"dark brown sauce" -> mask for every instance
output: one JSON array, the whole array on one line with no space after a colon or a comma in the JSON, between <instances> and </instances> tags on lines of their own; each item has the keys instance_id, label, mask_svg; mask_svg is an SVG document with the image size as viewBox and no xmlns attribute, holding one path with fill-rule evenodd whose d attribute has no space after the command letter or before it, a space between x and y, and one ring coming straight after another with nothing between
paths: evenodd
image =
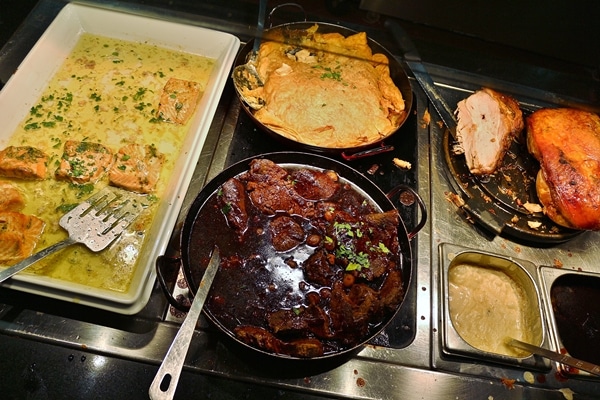
<instances>
[{"instance_id":1,"label":"dark brown sauce","mask_svg":"<svg viewBox=\"0 0 600 400\"><path fill-rule=\"evenodd\" d=\"M600 365L600 278L593 277L586 275L579 275L574 273L561 276L553 284L551 290L551 302L560 339L565 348L571 356Z\"/></svg>"},{"instance_id":2,"label":"dark brown sauce","mask_svg":"<svg viewBox=\"0 0 600 400\"><path fill-rule=\"evenodd\" d=\"M293 310L309 304L311 296L317 293L321 299L327 298L331 291L331 287L312 284L306 281L301 266L302 262L314 253L316 247L309 245L305 241L289 251L279 252L274 249L269 238L269 222L278 215L265 215L251 205L251 201L247 199L249 219L248 228L241 240L236 232L228 226L219 198L219 189L208 197L196 218L190 241L189 254L198 255L197 265L190 265L193 283L192 287L197 287L214 245L219 246L221 257L220 269L213 283L205 309L213 321L230 333L239 325L251 325L268 329L267 315L278 310ZM365 196L347 184L332 198L327 202L348 203L366 213L382 212L369 200L365 203ZM342 344L335 340L322 340L325 355L342 351L357 344ZM313 233L322 236L323 232L311 221L298 216L290 216L303 226L307 238ZM371 325L369 336L361 339L366 341L394 316L392 312L377 323ZM369 284L375 291L380 288L383 278ZM402 269L402 260L400 254L396 254L398 270ZM343 271L340 271L338 279L342 279Z\"/></svg>"}]
</instances>

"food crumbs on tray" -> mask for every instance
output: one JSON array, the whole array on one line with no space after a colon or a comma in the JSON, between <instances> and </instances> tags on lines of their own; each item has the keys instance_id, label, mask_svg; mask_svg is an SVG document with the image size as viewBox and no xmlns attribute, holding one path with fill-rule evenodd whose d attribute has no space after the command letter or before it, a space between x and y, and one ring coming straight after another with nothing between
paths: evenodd
<instances>
[{"instance_id":1,"label":"food crumbs on tray","mask_svg":"<svg viewBox=\"0 0 600 400\"><path fill-rule=\"evenodd\" d=\"M412 166L410 162L398 158L394 158L393 161L394 165L397 167L401 169L410 170Z\"/></svg>"},{"instance_id":2,"label":"food crumbs on tray","mask_svg":"<svg viewBox=\"0 0 600 400\"><path fill-rule=\"evenodd\" d=\"M553 261L553 266L556 268L561 268L563 267L563 263L558 259L555 258Z\"/></svg>"},{"instance_id":3,"label":"food crumbs on tray","mask_svg":"<svg viewBox=\"0 0 600 400\"><path fill-rule=\"evenodd\" d=\"M430 113L429 113L428 109L425 109L423 116L421 120L421 127L423 128L427 128L425 127L429 126L431 119Z\"/></svg>"},{"instance_id":4,"label":"food crumbs on tray","mask_svg":"<svg viewBox=\"0 0 600 400\"><path fill-rule=\"evenodd\" d=\"M511 390L515 389L515 385L514 385L516 381L515 379L502 378L501 380L502 384L510 390Z\"/></svg>"},{"instance_id":5,"label":"food crumbs on tray","mask_svg":"<svg viewBox=\"0 0 600 400\"><path fill-rule=\"evenodd\" d=\"M531 213L540 213L544 210L543 209L541 205L536 203L531 203L527 202L523 204L523 206L524 208Z\"/></svg>"},{"instance_id":6,"label":"food crumbs on tray","mask_svg":"<svg viewBox=\"0 0 600 400\"><path fill-rule=\"evenodd\" d=\"M457 207L459 208L464 207L465 203L461 196L458 195L454 193L450 192L446 193L446 199Z\"/></svg>"},{"instance_id":7,"label":"food crumbs on tray","mask_svg":"<svg viewBox=\"0 0 600 400\"><path fill-rule=\"evenodd\" d=\"M566 400L573 400L575 392L568 388L561 388L559 390L563 396Z\"/></svg>"},{"instance_id":8,"label":"food crumbs on tray","mask_svg":"<svg viewBox=\"0 0 600 400\"><path fill-rule=\"evenodd\" d=\"M527 221L528 226L532 229L539 229L542 225L542 223L538 221Z\"/></svg>"},{"instance_id":9,"label":"food crumbs on tray","mask_svg":"<svg viewBox=\"0 0 600 400\"><path fill-rule=\"evenodd\" d=\"M367 171L368 174L373 175L378 171L379 167L379 165L377 164L373 164Z\"/></svg>"},{"instance_id":10,"label":"food crumbs on tray","mask_svg":"<svg viewBox=\"0 0 600 400\"><path fill-rule=\"evenodd\" d=\"M529 383L531 384L535 383L535 378L533 374L534 373L528 372L530 371L525 371L523 374L524 380Z\"/></svg>"},{"instance_id":11,"label":"food crumbs on tray","mask_svg":"<svg viewBox=\"0 0 600 400\"><path fill-rule=\"evenodd\" d=\"M2 207L19 207L23 216L30 219L35 216L47 224L35 246L35 250L43 249L66 238L67 234L58 224L58 220L68 211L91 195L109 184L108 173L113 164L119 173L129 173L134 186L128 189L144 193L144 211L127 231L105 251L95 254L83 247L74 246L39 261L24 272L116 292L128 292L148 230L152 223L159 200L167 188L177 159L190 128L189 119L208 82L217 60L199 55L161 47L145 42L134 42L82 32L79 39L56 72L40 89L41 94L0 151L0 174L23 195L23 205L6 205ZM169 99L173 99L174 123L167 123L157 117L162 91L169 91ZM11 226L17 226L17 219L10 217ZM15 260L4 260L0 265L10 264ZM26 247L33 247L29 240Z\"/></svg>"}]
</instances>

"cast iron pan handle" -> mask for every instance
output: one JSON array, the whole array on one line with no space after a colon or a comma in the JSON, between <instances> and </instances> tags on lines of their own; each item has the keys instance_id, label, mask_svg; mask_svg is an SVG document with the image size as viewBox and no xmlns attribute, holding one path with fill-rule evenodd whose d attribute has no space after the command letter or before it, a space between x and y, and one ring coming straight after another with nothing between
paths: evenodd
<instances>
[{"instance_id":1,"label":"cast iron pan handle","mask_svg":"<svg viewBox=\"0 0 600 400\"><path fill-rule=\"evenodd\" d=\"M404 192L408 192L411 196L412 200L415 200L419 206L421 218L419 222L407 235L409 240L416 236L416 235L425 225L428 216L427 209L422 199L418 193L413 189L410 186L402 184L395 187L389 191L386 195L391 201L395 196L401 196ZM407 203L399 199L402 204Z\"/></svg>"},{"instance_id":2,"label":"cast iron pan handle","mask_svg":"<svg viewBox=\"0 0 600 400\"><path fill-rule=\"evenodd\" d=\"M156 258L156 265L157 279L161 288L169 303L178 310L184 312L189 312L190 306L181 303L174 297L170 289L177 282L169 281L167 280L166 276L172 277L173 276L177 277L178 272L182 265L181 258L179 257L170 257L162 255Z\"/></svg>"}]
</instances>

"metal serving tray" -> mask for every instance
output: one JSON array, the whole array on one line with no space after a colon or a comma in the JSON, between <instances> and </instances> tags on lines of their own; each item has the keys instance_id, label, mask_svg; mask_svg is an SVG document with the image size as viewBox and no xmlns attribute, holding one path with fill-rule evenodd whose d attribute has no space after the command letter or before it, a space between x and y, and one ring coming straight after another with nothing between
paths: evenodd
<instances>
[{"instance_id":1,"label":"metal serving tray","mask_svg":"<svg viewBox=\"0 0 600 400\"><path fill-rule=\"evenodd\" d=\"M556 312L554 311L552 299L552 290L554 285L566 279L571 279L575 285L582 284L587 281L586 285L598 287L600 283L600 274L587 271L577 271L545 266L539 267L539 279L542 290L545 308L549 325L549 329L552 349L557 352L562 353L568 353L568 346L565 345L566 339L561 337ZM588 312L587 317L582 326L576 327L582 330L576 333L588 336L588 339L592 339L597 331L598 315L592 315ZM598 377L585 372L565 365L561 363L556 363L556 367L564 376L575 377L582 377L594 379L599 379ZM577 310L573 309L573 313L569 313L574 322L577 317L577 312L581 310L586 302L592 302L598 305L600 298L576 298L574 293L570 302L577 302ZM585 355L575 354L570 354L587 361ZM582 343L589 343L589 341L583 340Z\"/></svg>"},{"instance_id":2,"label":"metal serving tray","mask_svg":"<svg viewBox=\"0 0 600 400\"><path fill-rule=\"evenodd\" d=\"M546 370L550 368L549 362L542 358L532 355L520 357L490 352L475 347L463 339L453 323L449 298L450 270L460 264L466 264L492 271L498 271L504 274L514 282L523 291L523 314L530 330L530 336L529 341L533 344L544 347L548 346L543 307L540 291L537 286L537 277L536 266L528 261L510 258L487 252L444 243L440 245L440 251L441 269L440 273L441 281L440 287L441 295L440 315L442 322L443 351L448 355L456 355L503 364L527 367L535 369Z\"/></svg>"}]
</instances>

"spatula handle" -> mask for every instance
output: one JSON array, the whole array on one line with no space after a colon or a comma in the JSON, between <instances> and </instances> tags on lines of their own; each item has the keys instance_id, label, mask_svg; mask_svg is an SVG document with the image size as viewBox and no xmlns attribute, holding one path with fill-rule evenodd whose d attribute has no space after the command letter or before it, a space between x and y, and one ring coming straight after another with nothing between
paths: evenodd
<instances>
[{"instance_id":1,"label":"spatula handle","mask_svg":"<svg viewBox=\"0 0 600 400\"><path fill-rule=\"evenodd\" d=\"M64 240L46 248L34 254L20 262L12 266L0 271L0 283L2 282L28 267L34 263L59 250L72 244L77 243L70 238Z\"/></svg>"}]
</instances>

